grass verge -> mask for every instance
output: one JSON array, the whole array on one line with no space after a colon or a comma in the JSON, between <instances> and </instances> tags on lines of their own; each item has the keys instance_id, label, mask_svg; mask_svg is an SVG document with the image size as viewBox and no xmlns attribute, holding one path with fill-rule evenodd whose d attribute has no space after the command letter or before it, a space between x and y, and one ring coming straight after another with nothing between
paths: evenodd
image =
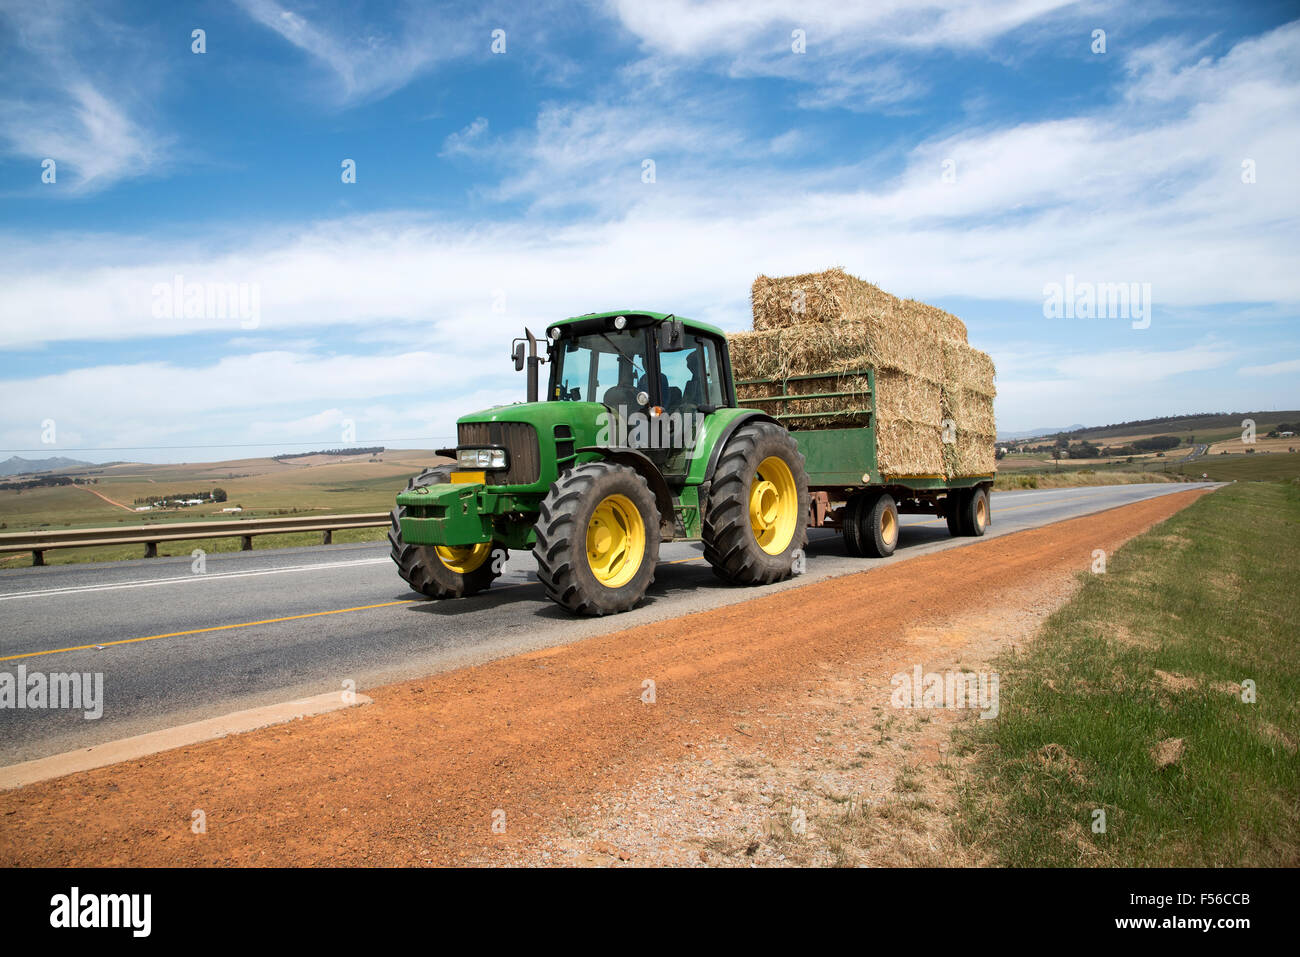
<instances>
[{"instance_id":1,"label":"grass verge","mask_svg":"<svg viewBox=\"0 0 1300 957\"><path fill-rule=\"evenodd\" d=\"M962 746L975 747L977 758L960 790L956 830L959 840L1008 866L1162 866L1295 865L1300 862L1300 662L1295 602L1300 576L1300 483L1232 485L1207 496L1111 555L1104 574L1090 574L1073 600L1052 616L1028 648L995 662L1001 677L1001 715L994 721L972 723L960 732ZM1253 704L1242 699L1246 680L1256 688Z\"/></svg>"}]
</instances>

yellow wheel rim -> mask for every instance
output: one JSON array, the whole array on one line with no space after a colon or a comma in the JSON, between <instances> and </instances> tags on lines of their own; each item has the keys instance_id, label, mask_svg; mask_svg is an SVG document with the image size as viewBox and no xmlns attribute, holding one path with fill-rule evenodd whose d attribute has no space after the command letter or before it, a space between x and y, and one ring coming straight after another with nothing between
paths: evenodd
<instances>
[{"instance_id":1,"label":"yellow wheel rim","mask_svg":"<svg viewBox=\"0 0 1300 957\"><path fill-rule=\"evenodd\" d=\"M765 458L759 465L750 487L749 512L751 527L760 547L769 554L779 555L788 547L795 533L798 520L798 490L792 473L786 462L777 456Z\"/></svg>"},{"instance_id":2,"label":"yellow wheel rim","mask_svg":"<svg viewBox=\"0 0 1300 957\"><path fill-rule=\"evenodd\" d=\"M880 523L881 538L886 545L892 546L896 541L898 534L898 520L892 509L884 509L881 516Z\"/></svg>"},{"instance_id":3,"label":"yellow wheel rim","mask_svg":"<svg viewBox=\"0 0 1300 957\"><path fill-rule=\"evenodd\" d=\"M977 527L982 529L987 525L988 509L986 500L981 497L977 504L976 515Z\"/></svg>"},{"instance_id":4,"label":"yellow wheel rim","mask_svg":"<svg viewBox=\"0 0 1300 957\"><path fill-rule=\"evenodd\" d=\"M453 572L463 575L468 574L476 570L484 564L491 552L492 546L490 542L466 546L435 546L435 552L446 567Z\"/></svg>"},{"instance_id":5,"label":"yellow wheel rim","mask_svg":"<svg viewBox=\"0 0 1300 957\"><path fill-rule=\"evenodd\" d=\"M646 528L640 512L630 499L620 494L605 497L596 507L588 524L586 539L586 549L589 566L597 581L608 588L619 588L631 581L641 566L646 544Z\"/></svg>"}]
</instances>

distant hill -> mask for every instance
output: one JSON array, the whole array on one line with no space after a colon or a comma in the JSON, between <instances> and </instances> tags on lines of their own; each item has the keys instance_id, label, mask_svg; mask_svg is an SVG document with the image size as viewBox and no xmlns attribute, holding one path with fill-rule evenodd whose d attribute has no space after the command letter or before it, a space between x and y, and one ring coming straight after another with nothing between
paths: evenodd
<instances>
[{"instance_id":1,"label":"distant hill","mask_svg":"<svg viewBox=\"0 0 1300 957\"><path fill-rule=\"evenodd\" d=\"M337 457L352 456L367 454L374 455L384 452L385 447L374 447L338 448L308 452L279 454L272 457L275 461L282 461L288 459L301 459L319 456L333 456Z\"/></svg>"},{"instance_id":2,"label":"distant hill","mask_svg":"<svg viewBox=\"0 0 1300 957\"><path fill-rule=\"evenodd\" d=\"M1102 426L1079 428L1067 433L1072 440L1085 439L1103 439L1114 436L1190 432L1200 432L1217 429L1239 430L1244 419L1252 419L1262 435L1266 427L1281 422L1291 423L1300 419L1300 410L1289 411L1249 411L1229 413L1201 413L1125 422Z\"/></svg>"},{"instance_id":3,"label":"distant hill","mask_svg":"<svg viewBox=\"0 0 1300 957\"><path fill-rule=\"evenodd\" d=\"M28 460L18 456L14 456L0 463L0 476L9 476L28 473L36 473L73 468L92 465L93 463L62 457L53 457L44 459Z\"/></svg>"},{"instance_id":4,"label":"distant hill","mask_svg":"<svg viewBox=\"0 0 1300 957\"><path fill-rule=\"evenodd\" d=\"M1040 428L1030 430L1002 433L998 435L998 440L1016 440L1036 438L1044 436L1083 430L1087 427L1079 423L1064 427Z\"/></svg>"},{"instance_id":5,"label":"distant hill","mask_svg":"<svg viewBox=\"0 0 1300 957\"><path fill-rule=\"evenodd\" d=\"M1255 412L1215 413L1200 413L1124 422L1101 426L1074 425L1063 428L1047 428L998 434L998 441L1008 442L1049 437L1053 439L1063 436L1074 442L1085 440L1103 440L1115 436L1153 435L1168 433L1192 433L1210 430L1239 430L1244 419L1253 419L1261 435L1278 423L1295 423L1300 420L1300 411L1259 411Z\"/></svg>"}]
</instances>

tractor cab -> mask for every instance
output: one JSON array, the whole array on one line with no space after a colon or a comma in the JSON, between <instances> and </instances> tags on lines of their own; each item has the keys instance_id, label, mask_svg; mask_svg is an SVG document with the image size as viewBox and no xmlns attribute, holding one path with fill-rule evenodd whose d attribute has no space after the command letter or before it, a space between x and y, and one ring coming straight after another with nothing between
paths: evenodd
<instances>
[{"instance_id":1,"label":"tractor cab","mask_svg":"<svg viewBox=\"0 0 1300 957\"><path fill-rule=\"evenodd\" d=\"M654 460L667 477L682 476L709 415L735 404L723 333L704 324L656 313L617 312L584 316L554 324L547 331L549 377L545 401L594 403L602 406L609 446L639 449Z\"/></svg>"}]
</instances>

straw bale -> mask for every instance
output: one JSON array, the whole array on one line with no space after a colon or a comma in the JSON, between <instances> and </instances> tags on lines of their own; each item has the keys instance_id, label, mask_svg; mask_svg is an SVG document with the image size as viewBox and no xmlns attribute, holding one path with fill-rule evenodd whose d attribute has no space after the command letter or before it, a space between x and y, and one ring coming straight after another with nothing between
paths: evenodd
<instances>
[{"instance_id":1,"label":"straw bale","mask_svg":"<svg viewBox=\"0 0 1300 957\"><path fill-rule=\"evenodd\" d=\"M783 380L792 396L844 391L859 394L769 402L753 406L775 414L805 414L806 418L786 420L791 430L868 425L865 368L876 370L875 427L879 471L887 475L981 475L993 471L994 416L992 400L996 393L992 359L967 344L967 328L956 316L917 300L901 300L838 269L787 277L758 276L751 289L754 331L730 336L733 371L737 381L760 378L769 382L736 386L740 399L779 396ZM942 425L947 418L953 420L955 441L944 444ZM791 379L816 374L816 379Z\"/></svg>"}]
</instances>

